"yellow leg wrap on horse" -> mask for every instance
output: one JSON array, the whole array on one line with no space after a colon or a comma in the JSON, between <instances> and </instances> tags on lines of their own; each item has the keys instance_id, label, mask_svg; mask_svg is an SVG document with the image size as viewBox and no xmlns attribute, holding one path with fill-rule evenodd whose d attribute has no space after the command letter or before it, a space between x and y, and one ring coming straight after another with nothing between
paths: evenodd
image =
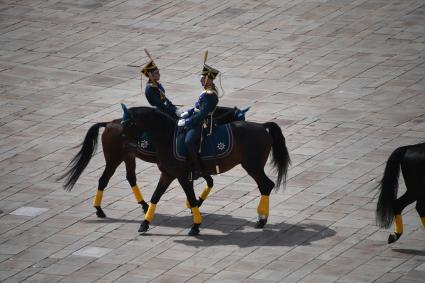
<instances>
[{"instance_id":1,"label":"yellow leg wrap on horse","mask_svg":"<svg viewBox=\"0 0 425 283\"><path fill-rule=\"evenodd\" d=\"M262 194L260 201L260 202L257 208L257 213L260 215L258 216L263 216L268 217L269 213L269 196L263 195Z\"/></svg>"},{"instance_id":2,"label":"yellow leg wrap on horse","mask_svg":"<svg viewBox=\"0 0 425 283\"><path fill-rule=\"evenodd\" d=\"M192 210L193 220L194 224L201 224L202 220L202 216L201 215L198 207L194 207L190 210Z\"/></svg>"},{"instance_id":3,"label":"yellow leg wrap on horse","mask_svg":"<svg viewBox=\"0 0 425 283\"><path fill-rule=\"evenodd\" d=\"M144 200L139 188L136 184L135 186L132 187L133 192L136 200L138 203Z\"/></svg>"},{"instance_id":4,"label":"yellow leg wrap on horse","mask_svg":"<svg viewBox=\"0 0 425 283\"><path fill-rule=\"evenodd\" d=\"M186 201L186 206L187 208L191 208L191 206L187 198Z\"/></svg>"},{"instance_id":5,"label":"yellow leg wrap on horse","mask_svg":"<svg viewBox=\"0 0 425 283\"><path fill-rule=\"evenodd\" d=\"M200 197L202 200L206 200L206 199L208 196L212 188L211 188L207 186L207 188L206 186L204 190L201 194Z\"/></svg>"},{"instance_id":6,"label":"yellow leg wrap on horse","mask_svg":"<svg viewBox=\"0 0 425 283\"><path fill-rule=\"evenodd\" d=\"M396 216L395 214L395 224L394 229L395 233L400 234L404 233L403 232L403 223L401 214L397 214Z\"/></svg>"},{"instance_id":7,"label":"yellow leg wrap on horse","mask_svg":"<svg viewBox=\"0 0 425 283\"><path fill-rule=\"evenodd\" d=\"M149 221L149 223L152 222L154 215L156 207L156 204L154 204L150 203L149 206L148 210L145 216L145 220Z\"/></svg>"},{"instance_id":8,"label":"yellow leg wrap on horse","mask_svg":"<svg viewBox=\"0 0 425 283\"><path fill-rule=\"evenodd\" d=\"M102 200L103 194L103 190L97 190L96 196L95 197L93 201L93 206L96 207L100 207Z\"/></svg>"},{"instance_id":9,"label":"yellow leg wrap on horse","mask_svg":"<svg viewBox=\"0 0 425 283\"><path fill-rule=\"evenodd\" d=\"M424 227L425 227L425 217L421 217L421 221Z\"/></svg>"}]
</instances>

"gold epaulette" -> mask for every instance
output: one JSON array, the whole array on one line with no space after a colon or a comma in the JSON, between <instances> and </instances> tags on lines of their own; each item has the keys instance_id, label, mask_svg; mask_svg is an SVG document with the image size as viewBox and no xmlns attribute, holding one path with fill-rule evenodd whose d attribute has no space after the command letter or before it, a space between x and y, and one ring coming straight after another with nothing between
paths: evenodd
<instances>
[{"instance_id":1,"label":"gold epaulette","mask_svg":"<svg viewBox=\"0 0 425 283\"><path fill-rule=\"evenodd\" d=\"M206 94L211 95L213 94L217 95L217 92L216 91L211 89L208 89L204 91Z\"/></svg>"}]
</instances>

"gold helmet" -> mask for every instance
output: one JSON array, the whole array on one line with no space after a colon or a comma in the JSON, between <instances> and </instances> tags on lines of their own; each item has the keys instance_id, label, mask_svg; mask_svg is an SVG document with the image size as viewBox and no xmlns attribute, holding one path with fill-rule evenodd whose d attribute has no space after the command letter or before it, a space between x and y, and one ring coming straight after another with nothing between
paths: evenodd
<instances>
[{"instance_id":1,"label":"gold helmet","mask_svg":"<svg viewBox=\"0 0 425 283\"><path fill-rule=\"evenodd\" d=\"M147 50L148 49L144 49L146 53L150 60L141 70L141 74L142 72L147 78L148 76L148 72L152 72L153 71L158 70L158 68L156 64L154 62L152 58Z\"/></svg>"},{"instance_id":2,"label":"gold helmet","mask_svg":"<svg viewBox=\"0 0 425 283\"><path fill-rule=\"evenodd\" d=\"M214 80L216 77L220 72L212 67L206 64L206 62L208 55L208 51L206 51L204 56L204 60L203 69L201 75L208 77Z\"/></svg>"}]
</instances>

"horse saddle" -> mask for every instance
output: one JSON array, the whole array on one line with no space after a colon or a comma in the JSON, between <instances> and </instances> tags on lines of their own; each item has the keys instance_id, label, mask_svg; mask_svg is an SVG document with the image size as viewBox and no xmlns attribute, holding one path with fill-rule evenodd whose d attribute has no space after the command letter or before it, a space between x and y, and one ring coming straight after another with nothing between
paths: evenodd
<instances>
[{"instance_id":1,"label":"horse saddle","mask_svg":"<svg viewBox=\"0 0 425 283\"><path fill-rule=\"evenodd\" d=\"M200 148L199 155L202 160L208 160L220 158L227 156L233 148L233 134L229 123L224 125L214 126L213 130L211 135L207 135L207 131L205 129L202 134L202 142ZM187 155L187 151L184 143L185 135L176 132L176 136L174 140L173 152L176 159L182 160L186 160Z\"/></svg>"},{"instance_id":2,"label":"horse saddle","mask_svg":"<svg viewBox=\"0 0 425 283\"><path fill-rule=\"evenodd\" d=\"M202 160L207 160L225 157L229 154L233 147L234 142L233 139L233 134L229 124L225 124L223 125L215 126L211 135L207 135L205 130L203 133L202 142L199 155ZM184 142L185 135L181 133L180 134L177 128L174 134L173 152L176 159L181 160L186 160L187 156L187 151ZM156 150L152 142L150 136L145 132L141 132L137 140L138 149L145 154L150 155L156 155Z\"/></svg>"}]
</instances>

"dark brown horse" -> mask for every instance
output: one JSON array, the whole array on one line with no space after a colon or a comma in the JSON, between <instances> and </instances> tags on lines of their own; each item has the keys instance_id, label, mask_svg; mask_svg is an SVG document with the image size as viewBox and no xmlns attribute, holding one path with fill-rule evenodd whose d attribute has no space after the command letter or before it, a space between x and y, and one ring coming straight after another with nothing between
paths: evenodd
<instances>
[{"instance_id":1,"label":"dark brown horse","mask_svg":"<svg viewBox=\"0 0 425 283\"><path fill-rule=\"evenodd\" d=\"M425 228L425 143L420 144L404 146L396 149L390 156L387 162L383 177L380 184L380 193L377 205L376 214L376 220L378 225L383 228L388 228L395 220L395 232L389 236L388 243L392 243L398 240L401 236L403 232L402 213L403 209L408 205L416 201L416 209L421 219L422 224ZM397 199L398 183L400 168L402 172L407 190L401 197Z\"/></svg>"},{"instance_id":2,"label":"dark brown horse","mask_svg":"<svg viewBox=\"0 0 425 283\"><path fill-rule=\"evenodd\" d=\"M240 164L256 182L262 195L257 210L259 219L255 227L263 228L267 221L269 210L269 194L276 185L265 175L264 168L271 150L273 148L273 165L277 173L276 189L285 181L290 160L284 137L280 128L275 122L269 122L262 124L251 122L238 121L230 123L231 130L233 134L234 144L228 156L213 160L203 160L202 165L204 174L212 175L225 172ZM151 136L151 140L157 150L158 166L161 171L161 175L144 220L138 232L146 232L153 218L156 206L162 195L173 180L177 178L184 190L191 207L194 224L188 235L199 235L199 229L202 219L193 188L193 183L189 179L191 168L189 162L176 159L173 152L174 135L177 126L173 120L156 109L146 107L130 108L128 115L132 120L125 128L126 135L133 136L140 131L145 131Z\"/></svg>"},{"instance_id":3,"label":"dark brown horse","mask_svg":"<svg viewBox=\"0 0 425 283\"><path fill-rule=\"evenodd\" d=\"M121 122L121 118L110 122L105 122L97 123L90 127L85 137L80 150L68 165L68 170L59 179L65 179L64 189L68 191L71 190L89 163L93 155L96 151L98 140L99 129L104 127L105 129L102 135L102 144L106 165L102 174L98 182L98 187L96 195L93 201L93 204L96 210L96 215L101 218L106 217L101 205L104 190L107 186L110 179L114 174L117 167L124 162L126 167L126 177L133 191L136 201L142 206L145 213L147 212L148 206L143 197L137 184L135 171L136 167L136 157L147 162L153 163L157 163L157 159L155 155L147 153L136 149L133 142L133 147L129 146L129 139L123 135L123 128ZM214 115L218 123L227 123L236 119L244 119L244 114L249 108L242 110L236 108L218 107ZM200 205L206 199L213 186L213 179L209 176L203 176L207 184L205 189L198 199ZM235 112L240 115L235 117Z\"/></svg>"}]
</instances>

